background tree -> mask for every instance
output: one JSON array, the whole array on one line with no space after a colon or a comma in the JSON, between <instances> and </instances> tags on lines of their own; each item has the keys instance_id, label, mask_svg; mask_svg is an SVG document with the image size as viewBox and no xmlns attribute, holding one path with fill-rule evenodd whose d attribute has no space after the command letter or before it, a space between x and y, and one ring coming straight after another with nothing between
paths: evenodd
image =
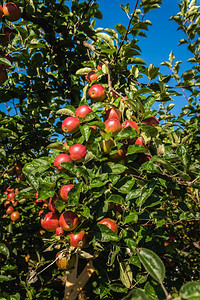
<instances>
[{"instance_id":1,"label":"background tree","mask_svg":"<svg viewBox=\"0 0 200 300\"><path fill-rule=\"evenodd\" d=\"M1 266L0 283L2 288L1 297L7 299L45 299L76 299L78 292L69 292L68 281L78 290L76 276L81 275L83 289L89 277L89 272L95 272L85 289L90 299L190 299L199 296L199 204L199 76L199 8L196 1L179 1L180 12L172 18L186 35L179 44L187 43L192 56L189 60L194 66L180 75L179 71L180 61L176 62L172 51L168 61L161 63L169 68L169 75L163 75L158 67L151 64L146 67L137 38L145 35L151 22L147 18L149 10L158 8L162 1L137 1L133 12L129 11L129 5L121 6L130 19L127 28L120 23L114 29L95 28L95 18L102 18L97 1L72 1L71 7L64 2L40 1L21 4L16 2L21 12L21 19L12 21L6 14L4 5L2 9L1 46L1 80L0 99L7 104L8 114L1 112L1 191ZM173 106L170 101L176 96L182 95L187 98L188 103L177 118L170 112ZM152 104L160 102L159 111L152 110ZM10 106L15 108L15 115L9 115ZM66 267L71 269L66 279ZM62 164L58 169L55 159ZM13 215L12 210L21 213Z\"/></svg>"}]
</instances>

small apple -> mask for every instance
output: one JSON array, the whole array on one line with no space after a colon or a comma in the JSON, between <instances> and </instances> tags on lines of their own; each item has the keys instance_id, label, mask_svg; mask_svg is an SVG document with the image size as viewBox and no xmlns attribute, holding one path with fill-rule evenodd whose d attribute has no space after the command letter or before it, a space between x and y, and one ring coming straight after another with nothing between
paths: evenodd
<instances>
[{"instance_id":1,"label":"small apple","mask_svg":"<svg viewBox=\"0 0 200 300\"><path fill-rule=\"evenodd\" d=\"M62 256L58 258L59 255L61 255L61 254L59 251L56 255L57 261L56 259L56 264L59 269L62 270L68 270L74 267L74 266L76 262L76 256L75 254L71 255L71 257L67 258L69 257L65 254L62 254Z\"/></svg>"},{"instance_id":2,"label":"small apple","mask_svg":"<svg viewBox=\"0 0 200 300\"><path fill-rule=\"evenodd\" d=\"M10 192L7 196L8 201L9 200L14 199L16 195L15 194L14 192Z\"/></svg>"},{"instance_id":3,"label":"small apple","mask_svg":"<svg viewBox=\"0 0 200 300\"><path fill-rule=\"evenodd\" d=\"M10 216L11 220L14 222L20 219L20 213L17 211L13 211Z\"/></svg>"},{"instance_id":4,"label":"small apple","mask_svg":"<svg viewBox=\"0 0 200 300\"><path fill-rule=\"evenodd\" d=\"M4 4L2 9L4 17L10 21L16 21L20 19L21 17L21 12L19 8L16 4L12 2L9 2Z\"/></svg>"},{"instance_id":5,"label":"small apple","mask_svg":"<svg viewBox=\"0 0 200 300\"><path fill-rule=\"evenodd\" d=\"M92 112L92 109L87 105L82 105L78 107L75 112L75 116L81 118L85 118L85 117L88 113Z\"/></svg>"},{"instance_id":6,"label":"small apple","mask_svg":"<svg viewBox=\"0 0 200 300\"><path fill-rule=\"evenodd\" d=\"M64 234L64 231L62 227L57 227L56 230L56 235L60 235L59 236Z\"/></svg>"},{"instance_id":7,"label":"small apple","mask_svg":"<svg viewBox=\"0 0 200 300\"><path fill-rule=\"evenodd\" d=\"M135 129L136 129L137 133L139 130L138 126L136 122L131 120L127 120L123 122L121 126L122 128L123 129L129 126Z\"/></svg>"},{"instance_id":8,"label":"small apple","mask_svg":"<svg viewBox=\"0 0 200 300\"><path fill-rule=\"evenodd\" d=\"M90 83L98 78L99 77L98 73L97 75L95 70L93 70L89 72L85 77L85 78L88 83Z\"/></svg>"},{"instance_id":9,"label":"small apple","mask_svg":"<svg viewBox=\"0 0 200 300\"><path fill-rule=\"evenodd\" d=\"M113 106L109 107L106 107L105 109L106 113L105 115L105 119L118 119L120 122L121 118L121 112L117 107Z\"/></svg>"},{"instance_id":10,"label":"small apple","mask_svg":"<svg viewBox=\"0 0 200 300\"><path fill-rule=\"evenodd\" d=\"M67 133L68 134L72 134L74 133L79 129L80 121L77 117L67 117L62 123L62 128L63 132Z\"/></svg>"},{"instance_id":11,"label":"small apple","mask_svg":"<svg viewBox=\"0 0 200 300\"><path fill-rule=\"evenodd\" d=\"M77 247L83 248L86 244L87 236L85 231L82 231L76 234L71 234L67 235L70 237L70 244L72 247L79 248Z\"/></svg>"},{"instance_id":12,"label":"small apple","mask_svg":"<svg viewBox=\"0 0 200 300\"><path fill-rule=\"evenodd\" d=\"M95 101L102 101L106 98L105 89L102 85L98 84L95 84L93 85L89 88L88 93L91 99Z\"/></svg>"},{"instance_id":13,"label":"small apple","mask_svg":"<svg viewBox=\"0 0 200 300\"><path fill-rule=\"evenodd\" d=\"M68 200L68 196L67 196L69 191L75 186L73 184L70 184L62 186L59 193L61 198L63 198L61 199L67 202Z\"/></svg>"},{"instance_id":14,"label":"small apple","mask_svg":"<svg viewBox=\"0 0 200 300\"><path fill-rule=\"evenodd\" d=\"M58 226L59 228L59 215L57 213L53 212L50 212L46 214L41 218L41 225L46 231L53 232L55 231Z\"/></svg>"},{"instance_id":15,"label":"small apple","mask_svg":"<svg viewBox=\"0 0 200 300\"><path fill-rule=\"evenodd\" d=\"M59 219L59 224L63 229L63 230L67 231L71 231L75 229L78 225L79 220L77 214L75 212L71 211L66 211L62 213Z\"/></svg>"},{"instance_id":16,"label":"small apple","mask_svg":"<svg viewBox=\"0 0 200 300\"><path fill-rule=\"evenodd\" d=\"M8 206L7 211L6 209L6 214L9 215L13 212L14 212L14 210L13 206Z\"/></svg>"},{"instance_id":17,"label":"small apple","mask_svg":"<svg viewBox=\"0 0 200 300\"><path fill-rule=\"evenodd\" d=\"M61 164L59 163L68 162L72 163L72 161L71 157L67 154L60 154L55 158L54 162L54 166L58 168L57 169L61 171L61 170L65 170L65 168L59 165Z\"/></svg>"},{"instance_id":18,"label":"small apple","mask_svg":"<svg viewBox=\"0 0 200 300\"><path fill-rule=\"evenodd\" d=\"M71 146L69 150L69 153L72 160L76 162L82 162L84 159L87 153L87 150L85 146L81 144L76 144L72 146Z\"/></svg>"},{"instance_id":19,"label":"small apple","mask_svg":"<svg viewBox=\"0 0 200 300\"><path fill-rule=\"evenodd\" d=\"M144 138L141 136L136 139L134 144L137 145L141 145L146 148Z\"/></svg>"},{"instance_id":20,"label":"small apple","mask_svg":"<svg viewBox=\"0 0 200 300\"><path fill-rule=\"evenodd\" d=\"M109 119L104 122L105 126L105 131L108 133L112 133L112 135L116 135L121 129L121 124L119 120L117 119Z\"/></svg>"},{"instance_id":21,"label":"small apple","mask_svg":"<svg viewBox=\"0 0 200 300\"><path fill-rule=\"evenodd\" d=\"M115 221L109 218L106 218L102 219L102 220L98 222L98 224L102 224L105 225L110 229L116 233L118 232L118 226Z\"/></svg>"},{"instance_id":22,"label":"small apple","mask_svg":"<svg viewBox=\"0 0 200 300\"><path fill-rule=\"evenodd\" d=\"M159 124L159 123L158 119L154 116L147 118L142 121L142 125L143 124L151 126L154 126Z\"/></svg>"}]
</instances>

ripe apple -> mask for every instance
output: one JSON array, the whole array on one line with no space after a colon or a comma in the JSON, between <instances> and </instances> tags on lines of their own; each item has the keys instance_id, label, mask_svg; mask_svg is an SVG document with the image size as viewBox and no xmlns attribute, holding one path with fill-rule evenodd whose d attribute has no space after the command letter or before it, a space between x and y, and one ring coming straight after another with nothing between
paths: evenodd
<instances>
[{"instance_id":1,"label":"ripe apple","mask_svg":"<svg viewBox=\"0 0 200 300\"><path fill-rule=\"evenodd\" d=\"M117 107L113 106L111 107L106 107L105 109L106 113L105 115L105 119L119 119L117 120L121 121L121 112Z\"/></svg>"},{"instance_id":2,"label":"ripe apple","mask_svg":"<svg viewBox=\"0 0 200 300\"><path fill-rule=\"evenodd\" d=\"M66 254L62 254L62 256L56 260L57 267L61 270L68 270L74 267L74 266L76 262L76 256L75 254L71 255L70 259ZM59 251L56 255L56 259L61 253Z\"/></svg>"},{"instance_id":3,"label":"ripe apple","mask_svg":"<svg viewBox=\"0 0 200 300\"><path fill-rule=\"evenodd\" d=\"M7 79L7 74L5 70L1 69L0 70L0 85L4 85L3 84Z\"/></svg>"},{"instance_id":4,"label":"ripe apple","mask_svg":"<svg viewBox=\"0 0 200 300\"><path fill-rule=\"evenodd\" d=\"M136 122L131 120L127 120L123 122L121 126L122 128L123 129L129 126L135 129L136 129L137 133L139 130L138 126Z\"/></svg>"},{"instance_id":5,"label":"ripe apple","mask_svg":"<svg viewBox=\"0 0 200 300\"><path fill-rule=\"evenodd\" d=\"M98 78L99 76L99 75L95 73L98 71L93 70L89 72L85 77L86 81L89 83L90 83Z\"/></svg>"},{"instance_id":6,"label":"ripe apple","mask_svg":"<svg viewBox=\"0 0 200 300\"><path fill-rule=\"evenodd\" d=\"M58 196L54 196L50 198L49 201L48 206L50 210L50 211L54 212L58 212L58 210L56 208L55 202L60 198Z\"/></svg>"},{"instance_id":7,"label":"ripe apple","mask_svg":"<svg viewBox=\"0 0 200 300\"><path fill-rule=\"evenodd\" d=\"M41 225L46 231L53 232L55 231L58 226L59 228L59 215L57 213L53 212L48 212L48 213L44 215L41 219Z\"/></svg>"},{"instance_id":8,"label":"ripe apple","mask_svg":"<svg viewBox=\"0 0 200 300\"><path fill-rule=\"evenodd\" d=\"M87 150L85 146L81 144L76 144L72 146L71 146L69 150L69 153L72 160L76 162L82 162L84 159L87 153Z\"/></svg>"},{"instance_id":9,"label":"ripe apple","mask_svg":"<svg viewBox=\"0 0 200 300\"><path fill-rule=\"evenodd\" d=\"M11 220L14 222L20 219L20 213L17 211L13 211L10 216Z\"/></svg>"},{"instance_id":10,"label":"ripe apple","mask_svg":"<svg viewBox=\"0 0 200 300\"><path fill-rule=\"evenodd\" d=\"M105 225L110 229L116 233L118 232L118 226L115 221L109 218L106 218L102 219L102 220L98 222L98 224L102 224Z\"/></svg>"},{"instance_id":11,"label":"ripe apple","mask_svg":"<svg viewBox=\"0 0 200 300\"><path fill-rule=\"evenodd\" d=\"M141 136L139 137L135 140L135 145L141 145L145 147L146 149L144 138Z\"/></svg>"},{"instance_id":12,"label":"ripe apple","mask_svg":"<svg viewBox=\"0 0 200 300\"><path fill-rule=\"evenodd\" d=\"M64 231L62 227L57 227L56 230L56 235L60 235L59 236L64 234Z\"/></svg>"},{"instance_id":13,"label":"ripe apple","mask_svg":"<svg viewBox=\"0 0 200 300\"><path fill-rule=\"evenodd\" d=\"M66 211L62 213L59 219L59 224L63 229L63 230L67 231L71 231L75 229L78 225L78 217L76 213L72 211Z\"/></svg>"},{"instance_id":14,"label":"ripe apple","mask_svg":"<svg viewBox=\"0 0 200 300\"><path fill-rule=\"evenodd\" d=\"M2 10L5 17L7 19L10 21L16 21L20 19L21 15L20 9L19 8L16 4L12 2L9 2L4 4Z\"/></svg>"},{"instance_id":15,"label":"ripe apple","mask_svg":"<svg viewBox=\"0 0 200 300\"><path fill-rule=\"evenodd\" d=\"M7 196L8 201L9 200L14 199L16 195L15 194L14 192L10 192Z\"/></svg>"},{"instance_id":16,"label":"ripe apple","mask_svg":"<svg viewBox=\"0 0 200 300\"><path fill-rule=\"evenodd\" d=\"M114 140L111 138L107 140L102 140L102 144L103 152L106 154L110 153L111 149L114 145Z\"/></svg>"},{"instance_id":17,"label":"ripe apple","mask_svg":"<svg viewBox=\"0 0 200 300\"><path fill-rule=\"evenodd\" d=\"M113 133L111 134L116 135L121 129L121 124L119 120L117 119L108 119L104 122L105 126L105 131L108 133Z\"/></svg>"},{"instance_id":18,"label":"ripe apple","mask_svg":"<svg viewBox=\"0 0 200 300\"><path fill-rule=\"evenodd\" d=\"M61 198L63 198L61 199L67 202L68 200L68 196L67 198L68 193L73 187L75 185L71 184L66 185L62 186L59 193Z\"/></svg>"},{"instance_id":19,"label":"ripe apple","mask_svg":"<svg viewBox=\"0 0 200 300\"><path fill-rule=\"evenodd\" d=\"M9 215L13 212L14 212L14 210L13 206L8 206L7 211L6 209L6 214Z\"/></svg>"},{"instance_id":20,"label":"ripe apple","mask_svg":"<svg viewBox=\"0 0 200 300\"><path fill-rule=\"evenodd\" d=\"M154 126L159 124L159 123L158 119L154 116L147 118L142 121L142 125L143 124L151 126Z\"/></svg>"},{"instance_id":21,"label":"ripe apple","mask_svg":"<svg viewBox=\"0 0 200 300\"><path fill-rule=\"evenodd\" d=\"M85 231L81 231L80 233L75 234L71 234L67 235L70 237L70 244L71 246L76 248L78 247L83 248L86 244L87 236Z\"/></svg>"},{"instance_id":22,"label":"ripe apple","mask_svg":"<svg viewBox=\"0 0 200 300\"><path fill-rule=\"evenodd\" d=\"M8 62L9 60L12 65L13 60L10 54L8 54L3 57L8 60ZM8 69L9 67L9 66L2 63L0 63L0 69L4 69L2 68Z\"/></svg>"},{"instance_id":23,"label":"ripe apple","mask_svg":"<svg viewBox=\"0 0 200 300\"><path fill-rule=\"evenodd\" d=\"M93 85L89 88L88 93L91 99L95 101L102 101L106 98L105 89L102 85L98 84L95 84Z\"/></svg>"},{"instance_id":24,"label":"ripe apple","mask_svg":"<svg viewBox=\"0 0 200 300\"><path fill-rule=\"evenodd\" d=\"M63 132L68 133L66 134L71 134L75 133L78 129L80 124L80 120L76 117L67 117L62 123L62 128Z\"/></svg>"},{"instance_id":25,"label":"ripe apple","mask_svg":"<svg viewBox=\"0 0 200 300\"><path fill-rule=\"evenodd\" d=\"M65 170L65 168L59 165L61 164L59 163L68 162L72 163L72 161L71 157L67 154L60 154L55 158L54 162L54 166L57 167L58 170Z\"/></svg>"},{"instance_id":26,"label":"ripe apple","mask_svg":"<svg viewBox=\"0 0 200 300\"><path fill-rule=\"evenodd\" d=\"M84 118L88 113L92 112L92 109L87 105L82 105L78 107L75 112L75 116L77 117Z\"/></svg>"}]
</instances>

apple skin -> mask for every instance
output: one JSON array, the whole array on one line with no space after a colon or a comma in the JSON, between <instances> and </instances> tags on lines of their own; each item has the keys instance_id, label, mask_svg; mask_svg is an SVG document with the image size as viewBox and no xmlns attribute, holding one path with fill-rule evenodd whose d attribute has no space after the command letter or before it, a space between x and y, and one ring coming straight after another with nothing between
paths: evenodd
<instances>
[{"instance_id":1,"label":"apple skin","mask_svg":"<svg viewBox=\"0 0 200 300\"><path fill-rule=\"evenodd\" d=\"M159 123L158 119L154 116L147 118L142 121L142 125L143 124L151 126L154 126L159 124Z\"/></svg>"},{"instance_id":2,"label":"apple skin","mask_svg":"<svg viewBox=\"0 0 200 300\"><path fill-rule=\"evenodd\" d=\"M17 211L13 211L10 216L11 220L14 222L20 219L20 213Z\"/></svg>"},{"instance_id":3,"label":"apple skin","mask_svg":"<svg viewBox=\"0 0 200 300\"><path fill-rule=\"evenodd\" d=\"M99 76L99 75L95 73L98 71L92 70L85 76L86 81L89 83L90 83L98 78Z\"/></svg>"},{"instance_id":4,"label":"apple skin","mask_svg":"<svg viewBox=\"0 0 200 300\"><path fill-rule=\"evenodd\" d=\"M76 213L72 211L66 211L62 213L59 219L59 223L60 227L62 227L64 231L71 231L75 229L78 225L79 222L78 217Z\"/></svg>"},{"instance_id":5,"label":"apple skin","mask_svg":"<svg viewBox=\"0 0 200 300\"><path fill-rule=\"evenodd\" d=\"M14 192L9 192L11 193L7 194L7 199L12 200L10 199L14 199L16 195L15 194Z\"/></svg>"},{"instance_id":6,"label":"apple skin","mask_svg":"<svg viewBox=\"0 0 200 300\"><path fill-rule=\"evenodd\" d=\"M146 148L145 142L143 137L139 137L136 139L134 144L137 145L141 145Z\"/></svg>"},{"instance_id":7,"label":"apple skin","mask_svg":"<svg viewBox=\"0 0 200 300\"><path fill-rule=\"evenodd\" d=\"M117 120L121 121L121 112L117 107L113 106L109 108L106 107L105 111L106 109L105 119L119 119Z\"/></svg>"},{"instance_id":8,"label":"apple skin","mask_svg":"<svg viewBox=\"0 0 200 300\"><path fill-rule=\"evenodd\" d=\"M67 117L67 119L66 117L62 123L62 128L63 132L64 132L68 134L72 134L74 133L79 129L80 121L77 117Z\"/></svg>"},{"instance_id":9,"label":"apple skin","mask_svg":"<svg viewBox=\"0 0 200 300\"><path fill-rule=\"evenodd\" d=\"M49 201L48 206L50 211L54 212L58 212L58 210L56 208L55 202L60 198L58 196L54 196L50 198Z\"/></svg>"},{"instance_id":10,"label":"apple skin","mask_svg":"<svg viewBox=\"0 0 200 300\"><path fill-rule=\"evenodd\" d=\"M129 126L135 129L136 129L137 132L139 132L139 130L138 126L136 122L131 120L125 120L122 124L121 126L122 128L123 129Z\"/></svg>"},{"instance_id":11,"label":"apple skin","mask_svg":"<svg viewBox=\"0 0 200 300\"><path fill-rule=\"evenodd\" d=\"M72 160L76 162L82 162L84 159L87 153L87 150L85 146L81 144L76 144L72 146L71 146L69 150L69 153Z\"/></svg>"},{"instance_id":12,"label":"apple skin","mask_svg":"<svg viewBox=\"0 0 200 300\"><path fill-rule=\"evenodd\" d=\"M2 10L5 17L7 19L10 21L16 21L20 19L21 17L21 12L19 8L16 4L12 2L9 2L4 4Z\"/></svg>"},{"instance_id":13,"label":"apple skin","mask_svg":"<svg viewBox=\"0 0 200 300\"><path fill-rule=\"evenodd\" d=\"M63 254L63 256L56 260L56 264L59 269L62 270L68 270L74 267L74 266L76 262L76 256L75 254L71 255L70 259L69 260L65 254ZM61 253L59 251L56 255L56 259Z\"/></svg>"},{"instance_id":14,"label":"apple skin","mask_svg":"<svg viewBox=\"0 0 200 300\"><path fill-rule=\"evenodd\" d=\"M56 235L60 235L59 236L64 234L64 231L62 227L57 227L56 230Z\"/></svg>"},{"instance_id":15,"label":"apple skin","mask_svg":"<svg viewBox=\"0 0 200 300\"><path fill-rule=\"evenodd\" d=\"M108 226L108 228L112 230L113 232L117 233L118 231L118 226L115 221L109 218L106 218L102 219L102 220L98 222L98 224L102 224Z\"/></svg>"},{"instance_id":16,"label":"apple skin","mask_svg":"<svg viewBox=\"0 0 200 300\"><path fill-rule=\"evenodd\" d=\"M87 105L82 105L78 107L75 112L75 116L81 118L85 118L85 117L88 113L92 112L92 109Z\"/></svg>"},{"instance_id":17,"label":"apple skin","mask_svg":"<svg viewBox=\"0 0 200 300\"><path fill-rule=\"evenodd\" d=\"M53 212L50 212L46 214L41 218L41 225L46 231L53 232L55 231L58 226L59 228L59 215L57 213Z\"/></svg>"},{"instance_id":18,"label":"apple skin","mask_svg":"<svg viewBox=\"0 0 200 300\"><path fill-rule=\"evenodd\" d=\"M60 154L55 158L54 162L54 166L58 168L57 169L61 171L64 170L65 170L65 168L61 166L58 166L61 164L59 163L68 162L72 163L72 161L71 157L67 154Z\"/></svg>"},{"instance_id":19,"label":"apple skin","mask_svg":"<svg viewBox=\"0 0 200 300\"><path fill-rule=\"evenodd\" d=\"M68 193L74 186L73 184L70 184L62 186L59 193L61 198L63 198L61 199L67 202L68 200L68 196L67 198Z\"/></svg>"},{"instance_id":20,"label":"apple skin","mask_svg":"<svg viewBox=\"0 0 200 300\"><path fill-rule=\"evenodd\" d=\"M9 215L13 212L14 212L14 210L13 206L8 206L7 211L6 209L6 214Z\"/></svg>"},{"instance_id":21,"label":"apple skin","mask_svg":"<svg viewBox=\"0 0 200 300\"><path fill-rule=\"evenodd\" d=\"M80 233L75 234L71 234L67 235L70 237L70 244L72 247L79 248L77 247L81 248L85 247L87 239L87 236L85 231L81 231Z\"/></svg>"},{"instance_id":22,"label":"apple skin","mask_svg":"<svg viewBox=\"0 0 200 300\"><path fill-rule=\"evenodd\" d=\"M88 93L91 99L95 101L102 101L106 98L105 89L102 85L98 84L95 84L93 85L89 88Z\"/></svg>"},{"instance_id":23,"label":"apple skin","mask_svg":"<svg viewBox=\"0 0 200 300\"><path fill-rule=\"evenodd\" d=\"M0 85L4 85L3 84L7 79L7 74L5 70L1 69L0 70Z\"/></svg>"},{"instance_id":24,"label":"apple skin","mask_svg":"<svg viewBox=\"0 0 200 300\"><path fill-rule=\"evenodd\" d=\"M117 119L107 119L104 123L105 127L105 131L108 133L112 133L112 135L116 135L121 129L121 124L119 120Z\"/></svg>"}]
</instances>

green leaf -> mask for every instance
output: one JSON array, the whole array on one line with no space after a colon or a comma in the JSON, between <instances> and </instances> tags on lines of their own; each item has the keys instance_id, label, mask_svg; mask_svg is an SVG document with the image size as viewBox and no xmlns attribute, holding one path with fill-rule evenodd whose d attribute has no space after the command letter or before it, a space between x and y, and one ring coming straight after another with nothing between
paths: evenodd
<instances>
[{"instance_id":1,"label":"green leaf","mask_svg":"<svg viewBox=\"0 0 200 300\"><path fill-rule=\"evenodd\" d=\"M165 275L165 268L163 263L161 259L152 251L148 249L144 248L140 248L137 253L140 260L143 265L147 271L152 277L155 280L160 283L162 283L164 279Z\"/></svg>"},{"instance_id":2,"label":"green leaf","mask_svg":"<svg viewBox=\"0 0 200 300\"><path fill-rule=\"evenodd\" d=\"M70 110L72 109L65 108L61 108L63 109L60 109L55 113L63 115L72 116L74 117L75 115L74 111Z\"/></svg>"},{"instance_id":3,"label":"green leaf","mask_svg":"<svg viewBox=\"0 0 200 300\"><path fill-rule=\"evenodd\" d=\"M138 153L147 153L149 152L148 149L147 150L144 146L140 145L129 145L127 153L127 155Z\"/></svg>"},{"instance_id":4,"label":"green leaf","mask_svg":"<svg viewBox=\"0 0 200 300\"><path fill-rule=\"evenodd\" d=\"M25 165L22 170L25 175L28 176L29 176L29 174L33 175L38 173L42 173L47 170L50 166L49 159L48 157L42 157L44 158L40 158L36 159L29 163L25 164Z\"/></svg>"},{"instance_id":5,"label":"green leaf","mask_svg":"<svg viewBox=\"0 0 200 300\"><path fill-rule=\"evenodd\" d=\"M0 149L0 157L4 159L6 158L6 153L4 149Z\"/></svg>"},{"instance_id":6,"label":"green leaf","mask_svg":"<svg viewBox=\"0 0 200 300\"><path fill-rule=\"evenodd\" d=\"M128 288L130 288L132 285L133 276L130 265L124 262L119 262L120 275L120 279L123 284Z\"/></svg>"},{"instance_id":7,"label":"green leaf","mask_svg":"<svg viewBox=\"0 0 200 300\"><path fill-rule=\"evenodd\" d=\"M79 127L80 130L82 135L86 141L88 141L91 133L91 129L89 125L88 124L84 124L84 125Z\"/></svg>"},{"instance_id":8,"label":"green leaf","mask_svg":"<svg viewBox=\"0 0 200 300\"><path fill-rule=\"evenodd\" d=\"M131 190L135 183L135 179L134 178L130 176L127 176L121 179L121 180L117 182L116 187L118 191L119 192L125 194L126 194L131 191Z\"/></svg>"},{"instance_id":9,"label":"green leaf","mask_svg":"<svg viewBox=\"0 0 200 300\"><path fill-rule=\"evenodd\" d=\"M116 203L122 205L124 204L124 198L122 196L115 194L113 194L105 201L110 202Z\"/></svg>"},{"instance_id":10,"label":"green leaf","mask_svg":"<svg viewBox=\"0 0 200 300\"><path fill-rule=\"evenodd\" d=\"M79 203L80 194L82 190L83 183L81 182L76 184L75 184L73 188L69 191L68 196L68 201L69 205L75 206L76 205Z\"/></svg>"},{"instance_id":11,"label":"green leaf","mask_svg":"<svg viewBox=\"0 0 200 300\"><path fill-rule=\"evenodd\" d=\"M0 243L0 253L8 257L9 255L9 250L5 244L4 243Z\"/></svg>"},{"instance_id":12,"label":"green leaf","mask_svg":"<svg viewBox=\"0 0 200 300\"><path fill-rule=\"evenodd\" d=\"M63 210L64 210L66 206L66 202L65 202L61 200L56 200L55 203L56 208L60 214Z\"/></svg>"},{"instance_id":13,"label":"green leaf","mask_svg":"<svg viewBox=\"0 0 200 300\"><path fill-rule=\"evenodd\" d=\"M83 68L82 68L76 71L76 75L81 76L87 75L92 69L87 67Z\"/></svg>"},{"instance_id":14,"label":"green leaf","mask_svg":"<svg viewBox=\"0 0 200 300\"><path fill-rule=\"evenodd\" d=\"M155 188L155 184L150 182L147 184L142 188L140 197L136 201L137 206L141 207L145 202L152 194Z\"/></svg>"},{"instance_id":15,"label":"green leaf","mask_svg":"<svg viewBox=\"0 0 200 300\"><path fill-rule=\"evenodd\" d=\"M156 78L159 73L159 68L157 68L152 64L150 64L148 68L148 79L151 80Z\"/></svg>"},{"instance_id":16,"label":"green leaf","mask_svg":"<svg viewBox=\"0 0 200 300\"><path fill-rule=\"evenodd\" d=\"M131 59L131 63L134 64L146 64L144 60L138 57L134 57Z\"/></svg>"},{"instance_id":17,"label":"green leaf","mask_svg":"<svg viewBox=\"0 0 200 300\"><path fill-rule=\"evenodd\" d=\"M118 25L114 26L118 32L122 35L124 35L126 32L126 27L125 26L121 24L116 24Z\"/></svg>"},{"instance_id":18,"label":"green leaf","mask_svg":"<svg viewBox=\"0 0 200 300\"><path fill-rule=\"evenodd\" d=\"M189 282L188 282L181 287L179 294L181 298L181 299L188 300L196 300L200 299L200 281L193 281Z\"/></svg>"},{"instance_id":19,"label":"green leaf","mask_svg":"<svg viewBox=\"0 0 200 300\"><path fill-rule=\"evenodd\" d=\"M126 224L131 223L132 222L137 223L138 219L138 216L136 210L135 212L131 212L126 216L123 218L123 223Z\"/></svg>"},{"instance_id":20,"label":"green leaf","mask_svg":"<svg viewBox=\"0 0 200 300\"><path fill-rule=\"evenodd\" d=\"M133 128L129 126L125 128L120 131L115 137L115 141L117 141L123 139L131 138L131 139L136 137L137 136L137 132L136 129Z\"/></svg>"},{"instance_id":21,"label":"green leaf","mask_svg":"<svg viewBox=\"0 0 200 300\"><path fill-rule=\"evenodd\" d=\"M121 299L124 300L151 300L151 298L143 291L138 289L134 289L125 297Z\"/></svg>"},{"instance_id":22,"label":"green leaf","mask_svg":"<svg viewBox=\"0 0 200 300\"><path fill-rule=\"evenodd\" d=\"M99 229L99 231L96 231L94 234L97 239L102 242L106 242L117 241L119 240L119 236L105 225L101 224L97 224L97 225Z\"/></svg>"},{"instance_id":23,"label":"green leaf","mask_svg":"<svg viewBox=\"0 0 200 300\"><path fill-rule=\"evenodd\" d=\"M7 281L9 281L14 280L4 275L0 275L0 283Z\"/></svg>"},{"instance_id":24,"label":"green leaf","mask_svg":"<svg viewBox=\"0 0 200 300\"><path fill-rule=\"evenodd\" d=\"M66 151L67 149L65 145L63 144L65 143L59 142L54 142L56 143L52 143L47 146L47 148L55 149L63 151Z\"/></svg>"},{"instance_id":25,"label":"green leaf","mask_svg":"<svg viewBox=\"0 0 200 300\"><path fill-rule=\"evenodd\" d=\"M105 172L106 174L106 172L114 174L120 174L124 172L127 168L126 166L120 164L114 163L107 163L109 164L105 164L104 168L105 167L104 173Z\"/></svg>"}]
</instances>

